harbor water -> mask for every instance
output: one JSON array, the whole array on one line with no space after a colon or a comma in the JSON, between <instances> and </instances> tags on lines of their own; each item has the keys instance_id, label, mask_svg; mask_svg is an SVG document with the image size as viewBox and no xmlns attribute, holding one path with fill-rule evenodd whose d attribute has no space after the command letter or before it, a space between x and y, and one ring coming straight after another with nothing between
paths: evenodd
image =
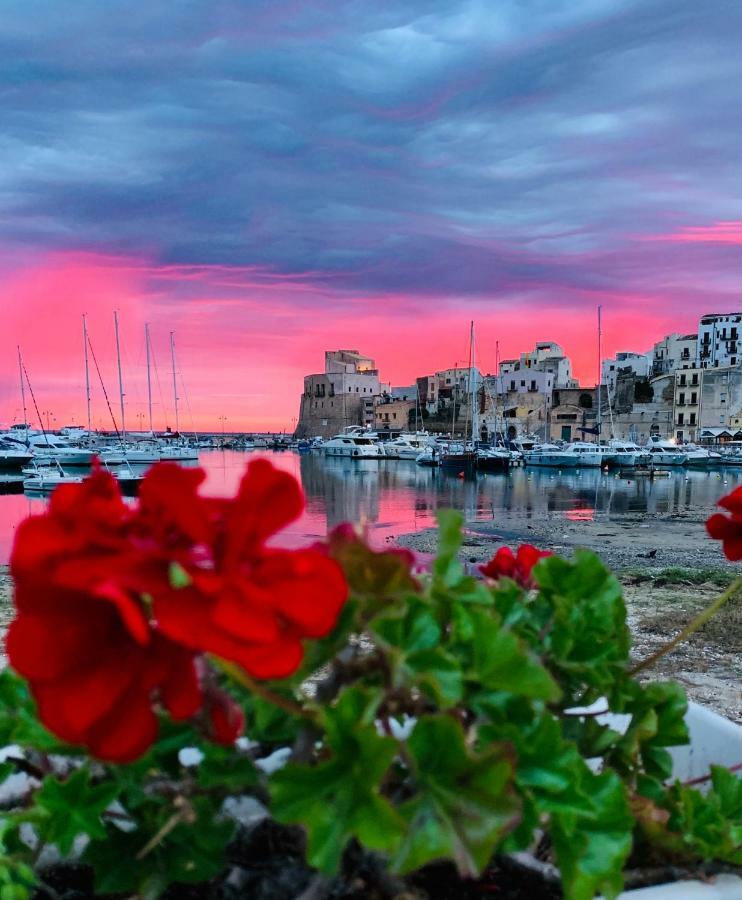
<instances>
[{"instance_id":1,"label":"harbor water","mask_svg":"<svg viewBox=\"0 0 742 900\"><path fill-rule=\"evenodd\" d=\"M319 453L301 454L290 451L272 452L202 451L199 463L208 475L202 492L222 496L233 495L248 462L259 455L268 457L278 466L300 478L306 497L306 512L282 533L277 543L293 547L322 536L342 521L366 522L376 545L401 535L434 526L436 509L452 507L463 512L468 523L496 522L504 528L521 526L530 519L559 518L566 520L610 521L627 515L689 513L708 514L719 498L742 483L742 469L672 470L668 477L653 479L638 477L619 478L615 472L587 469L516 468L505 474L481 474L466 480L437 469L417 467L413 461L328 458ZM17 525L28 515L43 511L45 498L25 495L17 476L4 475L0 477L0 564L7 563Z\"/></svg>"}]
</instances>

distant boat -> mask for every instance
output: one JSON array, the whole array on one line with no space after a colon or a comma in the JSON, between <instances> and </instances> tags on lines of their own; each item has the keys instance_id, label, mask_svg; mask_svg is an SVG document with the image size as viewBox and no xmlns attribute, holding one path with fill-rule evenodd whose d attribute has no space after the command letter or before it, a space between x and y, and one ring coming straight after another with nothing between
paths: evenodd
<instances>
[{"instance_id":1,"label":"distant boat","mask_svg":"<svg viewBox=\"0 0 742 900\"><path fill-rule=\"evenodd\" d=\"M684 466L687 462L688 456L680 447L671 441L657 438L649 441L646 447L649 452L651 465L670 466Z\"/></svg>"}]
</instances>

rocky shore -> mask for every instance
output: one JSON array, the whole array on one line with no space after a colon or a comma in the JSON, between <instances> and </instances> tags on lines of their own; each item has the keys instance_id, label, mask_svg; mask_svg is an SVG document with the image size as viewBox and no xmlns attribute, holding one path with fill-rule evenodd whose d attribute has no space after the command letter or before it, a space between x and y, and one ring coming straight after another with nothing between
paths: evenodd
<instances>
[{"instance_id":1,"label":"rocky shore","mask_svg":"<svg viewBox=\"0 0 742 900\"><path fill-rule=\"evenodd\" d=\"M720 545L706 536L704 525L706 516L683 514L613 517L610 521L570 519L560 515L517 521L468 523L461 559L473 566L490 558L500 546L528 543L569 557L577 546L595 551L622 581L633 640L633 657L640 661L676 634L717 596L742 568L741 564L730 564L722 555ZM673 678L682 683L690 698L706 705L736 721L742 722L742 599L731 602L700 631L651 669L652 678ZM392 541L421 553L435 553L437 538L435 528L416 533L397 536Z\"/></svg>"}]
</instances>

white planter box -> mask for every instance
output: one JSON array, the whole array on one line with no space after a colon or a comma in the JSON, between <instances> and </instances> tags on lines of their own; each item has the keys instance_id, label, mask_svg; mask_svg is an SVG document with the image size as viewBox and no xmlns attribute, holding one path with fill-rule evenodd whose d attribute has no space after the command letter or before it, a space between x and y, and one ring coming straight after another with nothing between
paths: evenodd
<instances>
[{"instance_id":1,"label":"white planter box","mask_svg":"<svg viewBox=\"0 0 742 900\"><path fill-rule=\"evenodd\" d=\"M673 777L685 780L692 779L708 774L710 765L715 764L729 767L742 763L742 727L691 701L686 718L690 734L690 744L670 750L674 762ZM696 881L683 881L626 891L620 895L619 900L742 900L742 879L734 875L718 875L712 884ZM611 717L616 719L625 717Z\"/></svg>"}]
</instances>

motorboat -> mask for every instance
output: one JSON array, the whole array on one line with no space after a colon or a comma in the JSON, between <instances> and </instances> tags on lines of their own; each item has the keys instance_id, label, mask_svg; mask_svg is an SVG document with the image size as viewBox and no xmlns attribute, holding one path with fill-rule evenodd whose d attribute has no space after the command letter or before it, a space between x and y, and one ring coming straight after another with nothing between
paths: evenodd
<instances>
[{"instance_id":1,"label":"motorboat","mask_svg":"<svg viewBox=\"0 0 742 900\"><path fill-rule=\"evenodd\" d=\"M13 442L9 441L0 440L0 470L19 470L30 463L33 457L32 453L24 447Z\"/></svg>"},{"instance_id":2,"label":"motorboat","mask_svg":"<svg viewBox=\"0 0 742 900\"><path fill-rule=\"evenodd\" d=\"M94 450L72 446L67 440L51 434L33 435L30 440L29 448L33 455L34 459L40 462L47 461L70 467L90 467L96 455Z\"/></svg>"},{"instance_id":3,"label":"motorboat","mask_svg":"<svg viewBox=\"0 0 742 900\"><path fill-rule=\"evenodd\" d=\"M508 450L502 447L495 447L481 448L477 449L477 467L478 471L489 472L505 472L509 470L513 460L513 454Z\"/></svg>"},{"instance_id":4,"label":"motorboat","mask_svg":"<svg viewBox=\"0 0 742 900\"><path fill-rule=\"evenodd\" d=\"M324 455L330 457L372 458L376 459L384 458L383 448L374 440L368 436L351 433L343 433L333 437L324 444Z\"/></svg>"},{"instance_id":5,"label":"motorboat","mask_svg":"<svg viewBox=\"0 0 742 900\"><path fill-rule=\"evenodd\" d=\"M406 460L415 460L431 445L431 439L427 436L422 436L418 434L403 434L384 443L384 453L387 458Z\"/></svg>"},{"instance_id":6,"label":"motorboat","mask_svg":"<svg viewBox=\"0 0 742 900\"><path fill-rule=\"evenodd\" d=\"M26 471L23 483L24 492L35 493L45 493L50 492L61 485L70 484L79 484L83 482L86 476L79 474L70 474L54 467L44 466L38 468L31 472Z\"/></svg>"},{"instance_id":7,"label":"motorboat","mask_svg":"<svg viewBox=\"0 0 742 900\"><path fill-rule=\"evenodd\" d=\"M297 442L296 448L299 454L304 454L311 453L312 445L310 441L302 439Z\"/></svg>"},{"instance_id":8,"label":"motorboat","mask_svg":"<svg viewBox=\"0 0 742 900\"><path fill-rule=\"evenodd\" d=\"M600 445L583 442L574 442L563 447L553 444L538 444L530 451L524 452L524 460L527 465L536 466L567 468L588 467L598 467L602 466L605 450Z\"/></svg>"},{"instance_id":9,"label":"motorboat","mask_svg":"<svg viewBox=\"0 0 742 900\"><path fill-rule=\"evenodd\" d=\"M478 454L472 443L451 443L442 448L440 454L440 465L442 469L461 475L467 475L476 473Z\"/></svg>"},{"instance_id":10,"label":"motorboat","mask_svg":"<svg viewBox=\"0 0 742 900\"><path fill-rule=\"evenodd\" d=\"M609 465L620 468L629 468L650 463L650 455L648 451L642 448L633 442L616 439L610 439L604 449L604 453L603 462Z\"/></svg>"},{"instance_id":11,"label":"motorboat","mask_svg":"<svg viewBox=\"0 0 742 900\"><path fill-rule=\"evenodd\" d=\"M199 457L199 452L197 447L191 447L186 444L177 444L175 445L167 445L161 446L159 459L163 461L197 461Z\"/></svg>"},{"instance_id":12,"label":"motorboat","mask_svg":"<svg viewBox=\"0 0 742 900\"><path fill-rule=\"evenodd\" d=\"M694 444L684 444L682 450L687 456L686 466L696 468L707 468L714 465L718 465L722 463L722 457L720 453Z\"/></svg>"},{"instance_id":13,"label":"motorboat","mask_svg":"<svg viewBox=\"0 0 742 900\"><path fill-rule=\"evenodd\" d=\"M684 450L672 441L668 440L662 440L658 438L649 441L646 447L650 455L649 465L658 466L682 466L686 464L688 457Z\"/></svg>"},{"instance_id":14,"label":"motorboat","mask_svg":"<svg viewBox=\"0 0 742 900\"><path fill-rule=\"evenodd\" d=\"M415 461L418 466L429 467L438 467L440 464L440 451L438 447L433 445L434 446L429 446L416 457Z\"/></svg>"}]
</instances>

